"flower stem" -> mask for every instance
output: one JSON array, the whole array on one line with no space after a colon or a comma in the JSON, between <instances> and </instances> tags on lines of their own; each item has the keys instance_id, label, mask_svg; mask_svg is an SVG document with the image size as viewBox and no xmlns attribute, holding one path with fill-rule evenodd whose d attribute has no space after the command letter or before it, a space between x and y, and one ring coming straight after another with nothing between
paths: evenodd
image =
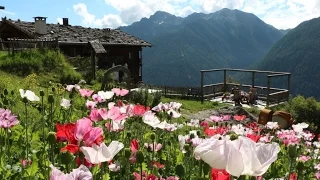
<instances>
[{"instance_id":1,"label":"flower stem","mask_svg":"<svg viewBox=\"0 0 320 180\"><path fill-rule=\"evenodd\" d=\"M26 145L26 159L24 160L28 160L28 152L29 154L28 149L28 114L27 107L27 103L25 103L25 130L26 142L25 147Z\"/></svg>"}]
</instances>

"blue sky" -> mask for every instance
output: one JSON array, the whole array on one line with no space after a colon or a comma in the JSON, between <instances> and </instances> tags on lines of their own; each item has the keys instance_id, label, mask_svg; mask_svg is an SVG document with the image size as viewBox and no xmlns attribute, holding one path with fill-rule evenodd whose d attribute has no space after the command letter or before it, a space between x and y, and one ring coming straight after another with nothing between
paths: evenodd
<instances>
[{"instance_id":1,"label":"blue sky","mask_svg":"<svg viewBox=\"0 0 320 180\"><path fill-rule=\"evenodd\" d=\"M0 16L3 17L5 16L12 19L19 19L25 21L33 21L33 16L43 16L48 17L47 22L52 23L56 23L64 17L69 18L70 25L77 25L103 28L108 27L115 28L121 25L128 25L139 20L143 17L148 17L159 10L165 11L178 16L184 17L194 12L212 13L223 8L238 9L243 11L252 13L256 15L267 23L279 29L293 28L303 21L311 19L320 16L320 0L231 0L57 0L53 1L43 0L1 0L0 5L5 6L6 10L0 10Z\"/></svg>"}]
</instances>

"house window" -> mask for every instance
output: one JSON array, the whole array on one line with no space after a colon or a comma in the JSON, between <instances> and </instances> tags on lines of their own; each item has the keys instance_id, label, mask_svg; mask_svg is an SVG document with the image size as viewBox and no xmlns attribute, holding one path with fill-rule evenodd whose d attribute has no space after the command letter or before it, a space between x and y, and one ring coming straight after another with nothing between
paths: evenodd
<instances>
[{"instance_id":1,"label":"house window","mask_svg":"<svg viewBox=\"0 0 320 180\"><path fill-rule=\"evenodd\" d=\"M132 54L133 53L129 52L129 59L132 59Z\"/></svg>"}]
</instances>

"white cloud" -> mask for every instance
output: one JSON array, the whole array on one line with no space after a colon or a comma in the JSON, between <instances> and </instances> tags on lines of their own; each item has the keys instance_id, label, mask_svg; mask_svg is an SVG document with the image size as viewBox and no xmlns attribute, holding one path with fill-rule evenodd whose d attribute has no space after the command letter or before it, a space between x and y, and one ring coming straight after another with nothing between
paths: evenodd
<instances>
[{"instance_id":1,"label":"white cloud","mask_svg":"<svg viewBox=\"0 0 320 180\"><path fill-rule=\"evenodd\" d=\"M59 24L63 24L63 19L59 17L56 19Z\"/></svg>"},{"instance_id":2,"label":"white cloud","mask_svg":"<svg viewBox=\"0 0 320 180\"><path fill-rule=\"evenodd\" d=\"M285 29L288 28L293 28L303 21L320 16L320 0L244 0L105 0L106 5L111 7L117 11L117 13L111 14L106 14L100 19L96 19L94 15L89 13L85 4L81 3L73 6L75 12L83 18L83 25L94 25L102 27L109 27L113 28L122 25L128 25L139 20L144 17L149 17L157 11L164 11L179 16L184 17L194 12L212 13L223 8L236 9L255 14L265 22L279 28Z\"/></svg>"},{"instance_id":3,"label":"white cloud","mask_svg":"<svg viewBox=\"0 0 320 180\"><path fill-rule=\"evenodd\" d=\"M105 16L101 19L99 19L95 20L94 24L100 27L103 27L116 28L122 25L123 25L123 23L119 16L113 14L109 14L107 15L103 15Z\"/></svg>"},{"instance_id":4,"label":"white cloud","mask_svg":"<svg viewBox=\"0 0 320 180\"><path fill-rule=\"evenodd\" d=\"M0 16L7 16L5 15L14 16L17 14L14 12L12 12L4 10L0 10Z\"/></svg>"},{"instance_id":5,"label":"white cloud","mask_svg":"<svg viewBox=\"0 0 320 180\"><path fill-rule=\"evenodd\" d=\"M94 23L95 19L95 15L90 14L87 9L87 6L83 3L79 3L75 5L74 4L73 8L76 13L77 14L83 18L83 21L82 21L84 25L89 25Z\"/></svg>"}]
</instances>

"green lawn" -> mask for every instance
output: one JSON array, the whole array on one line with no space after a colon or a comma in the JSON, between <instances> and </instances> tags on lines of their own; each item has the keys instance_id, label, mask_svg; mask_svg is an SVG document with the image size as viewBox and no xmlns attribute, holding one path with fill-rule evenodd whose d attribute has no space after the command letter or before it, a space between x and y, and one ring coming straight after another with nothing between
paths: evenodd
<instances>
[{"instance_id":1,"label":"green lawn","mask_svg":"<svg viewBox=\"0 0 320 180\"><path fill-rule=\"evenodd\" d=\"M170 102L174 101L177 102L182 103L182 105L181 109L183 113L196 113L196 112L205 110L210 109L216 109L224 107L229 106L228 104L218 103L216 102L204 101L202 104L201 101L191 100L186 100L174 98L175 99L162 97L161 100L161 102Z\"/></svg>"}]
</instances>

